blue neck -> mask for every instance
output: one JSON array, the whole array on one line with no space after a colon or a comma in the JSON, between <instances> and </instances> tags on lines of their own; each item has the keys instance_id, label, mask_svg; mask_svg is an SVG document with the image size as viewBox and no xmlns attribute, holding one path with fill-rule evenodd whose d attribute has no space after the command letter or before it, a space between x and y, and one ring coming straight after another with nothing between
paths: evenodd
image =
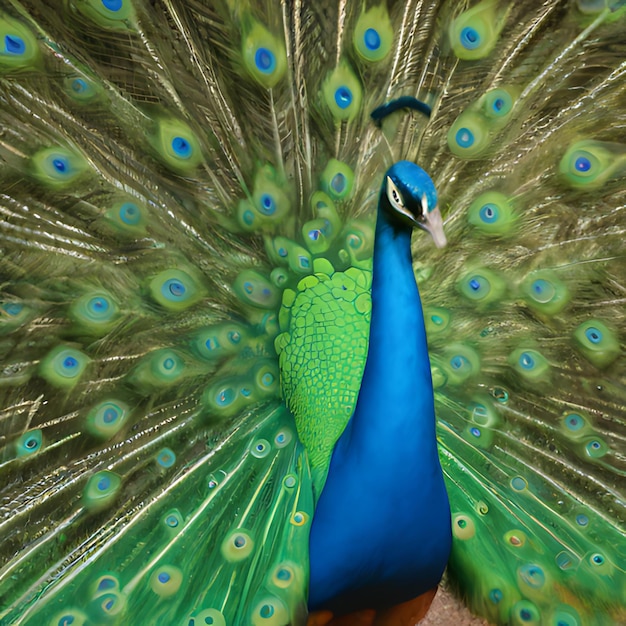
<instances>
[{"instance_id":1,"label":"blue neck","mask_svg":"<svg viewBox=\"0 0 626 626\"><path fill-rule=\"evenodd\" d=\"M385 464L404 452L412 464L424 466L438 461L431 376L422 308L412 266L411 247L411 229L404 227L398 227L390 222L385 211L381 210L377 219L372 290L372 311L368 355L356 410L351 422L350 443L364 450L376 450ZM390 443L387 451L380 450L382 440ZM420 449L420 455L415 455L415 449Z\"/></svg>"},{"instance_id":2,"label":"blue neck","mask_svg":"<svg viewBox=\"0 0 626 626\"><path fill-rule=\"evenodd\" d=\"M328 608L340 614L363 608L364 599L370 603L370 608L381 608L409 600L435 586L439 581L447 562L451 539L449 507L437 451L432 384L422 309L412 267L410 230L392 225L383 210L379 210L375 242L371 324L368 355L355 412L334 450L326 483L317 505L310 535L310 589L309 606L313 609Z\"/></svg>"}]
</instances>

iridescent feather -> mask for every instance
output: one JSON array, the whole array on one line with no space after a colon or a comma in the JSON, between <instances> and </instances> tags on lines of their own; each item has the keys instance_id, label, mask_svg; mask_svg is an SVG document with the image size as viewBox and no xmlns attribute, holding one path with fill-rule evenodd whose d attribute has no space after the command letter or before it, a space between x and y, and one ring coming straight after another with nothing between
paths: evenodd
<instances>
[{"instance_id":1,"label":"iridescent feather","mask_svg":"<svg viewBox=\"0 0 626 626\"><path fill-rule=\"evenodd\" d=\"M626 287L624 235L626 5L615 0L384 2L305 2L177 0L0 0L0 507L0 623L35 625L150 624L305 625L310 597L318 610L385 609L412 596L418 584L387 585L389 570L416 569L414 547L448 525L416 502L437 482L394 480L405 468L399 446L374 429L367 445L380 442L384 471L349 471L351 497L373 483L379 487L350 511L330 459L341 459L352 419L374 409L380 391L391 416L400 404L384 376L365 376L372 298L372 257L377 258L375 214L386 172L396 161L417 161L435 183L449 244L440 251L426 235L413 236L413 271L420 291L429 349L421 354L420 368L430 363L437 419L436 441L451 508L452 550L446 578L473 611L498 624L608 625L626 623L624 302ZM345 547L373 555L376 565L345 580L363 603L324 597L316 572L336 568L342 554L315 555L309 591L309 543L317 503L322 538L340 538L353 527L372 533ZM419 99L424 108L397 111L374 124L370 112L397 98ZM414 453L437 476L434 433ZM381 339L371 353L381 368L394 360L394 341ZM433 586L442 572L433 564L420 583ZM421 319L419 303L411 304L403 320ZM325 525L337 510L339 533ZM398 303L392 288L384 303Z\"/></svg>"}]
</instances>

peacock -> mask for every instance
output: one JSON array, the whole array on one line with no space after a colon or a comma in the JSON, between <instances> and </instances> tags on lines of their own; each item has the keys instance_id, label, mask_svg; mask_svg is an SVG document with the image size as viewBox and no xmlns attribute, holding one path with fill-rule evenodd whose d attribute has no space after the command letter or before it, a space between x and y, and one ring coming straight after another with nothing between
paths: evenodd
<instances>
[{"instance_id":1,"label":"peacock","mask_svg":"<svg viewBox=\"0 0 626 626\"><path fill-rule=\"evenodd\" d=\"M319 624L411 626L421 619L442 576L474 612L496 625L606 626L626 623L626 369L622 345L626 302L626 3L618 0L320 0L0 0L0 538L0 624L34 626L299 626Z\"/></svg>"}]
</instances>

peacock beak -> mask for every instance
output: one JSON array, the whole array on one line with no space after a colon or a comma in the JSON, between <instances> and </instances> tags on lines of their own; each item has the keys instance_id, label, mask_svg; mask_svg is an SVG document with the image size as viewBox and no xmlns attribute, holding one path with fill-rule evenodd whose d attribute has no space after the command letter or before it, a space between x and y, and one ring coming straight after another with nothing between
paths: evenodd
<instances>
[{"instance_id":1,"label":"peacock beak","mask_svg":"<svg viewBox=\"0 0 626 626\"><path fill-rule=\"evenodd\" d=\"M446 247L447 241L443 228L443 220L438 206L433 210L426 213L424 221L418 224L419 226L430 234L437 248L440 248Z\"/></svg>"}]
</instances>

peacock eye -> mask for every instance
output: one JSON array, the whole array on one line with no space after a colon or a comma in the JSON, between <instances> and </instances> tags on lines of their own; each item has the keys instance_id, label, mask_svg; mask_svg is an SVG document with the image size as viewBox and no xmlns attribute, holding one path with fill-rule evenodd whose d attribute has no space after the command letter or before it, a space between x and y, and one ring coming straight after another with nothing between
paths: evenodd
<instances>
[{"instance_id":1,"label":"peacock eye","mask_svg":"<svg viewBox=\"0 0 626 626\"><path fill-rule=\"evenodd\" d=\"M388 199L392 206L393 207L400 210L404 208L404 201L400 192L390 177L387 177L387 193Z\"/></svg>"},{"instance_id":2,"label":"peacock eye","mask_svg":"<svg viewBox=\"0 0 626 626\"><path fill-rule=\"evenodd\" d=\"M421 207L421 212L418 216L418 221L421 222L425 222L429 211L428 201L426 195L423 195L421 199L420 205Z\"/></svg>"}]
</instances>

